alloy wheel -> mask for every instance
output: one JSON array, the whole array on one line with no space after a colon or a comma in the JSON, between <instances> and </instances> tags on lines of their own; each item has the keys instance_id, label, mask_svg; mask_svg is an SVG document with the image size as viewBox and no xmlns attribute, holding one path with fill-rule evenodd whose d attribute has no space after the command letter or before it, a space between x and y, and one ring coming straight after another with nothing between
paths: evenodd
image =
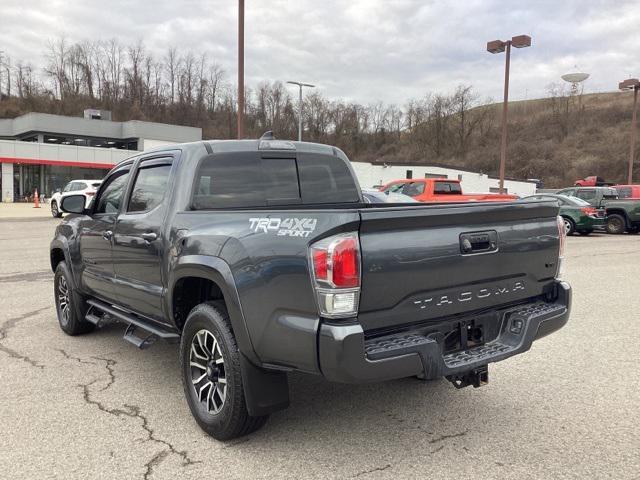
<instances>
[{"instance_id":1,"label":"alloy wheel","mask_svg":"<svg viewBox=\"0 0 640 480\"><path fill-rule=\"evenodd\" d=\"M565 218L563 221L564 223L565 234L567 234L567 235L571 232L572 226L571 221Z\"/></svg>"},{"instance_id":2,"label":"alloy wheel","mask_svg":"<svg viewBox=\"0 0 640 480\"><path fill-rule=\"evenodd\" d=\"M224 359L219 343L213 334L209 330L203 329L197 332L192 339L190 353L190 362L191 380L197 399L209 414L218 414L222 409L226 400L227 382Z\"/></svg>"},{"instance_id":3,"label":"alloy wheel","mask_svg":"<svg viewBox=\"0 0 640 480\"><path fill-rule=\"evenodd\" d=\"M61 323L65 326L69 323L70 307L70 297L68 285L66 280L64 276L60 276L58 283L58 290L57 294L58 304L60 311Z\"/></svg>"},{"instance_id":4,"label":"alloy wheel","mask_svg":"<svg viewBox=\"0 0 640 480\"><path fill-rule=\"evenodd\" d=\"M58 213L59 213L57 205L58 204L54 202L51 206L52 216L57 217Z\"/></svg>"}]
</instances>

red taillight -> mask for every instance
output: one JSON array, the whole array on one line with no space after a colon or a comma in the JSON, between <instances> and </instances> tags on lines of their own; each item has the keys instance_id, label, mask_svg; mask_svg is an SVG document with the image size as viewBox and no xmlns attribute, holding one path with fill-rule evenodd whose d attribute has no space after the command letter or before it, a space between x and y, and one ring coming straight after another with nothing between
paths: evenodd
<instances>
[{"instance_id":1,"label":"red taillight","mask_svg":"<svg viewBox=\"0 0 640 480\"><path fill-rule=\"evenodd\" d=\"M358 236L350 235L340 235L326 239L315 244L311 247L315 280L321 282L326 282L330 287L339 288L351 288L358 287L360 283L359 248Z\"/></svg>"},{"instance_id":2,"label":"red taillight","mask_svg":"<svg viewBox=\"0 0 640 480\"><path fill-rule=\"evenodd\" d=\"M321 280L326 281L327 277L328 266L327 264L328 254L327 250L314 248L312 250L313 264L315 277L317 280Z\"/></svg>"},{"instance_id":3,"label":"red taillight","mask_svg":"<svg viewBox=\"0 0 640 480\"><path fill-rule=\"evenodd\" d=\"M596 208L590 207L583 207L582 209L581 207L581 212L589 216L597 216L597 214L598 212Z\"/></svg>"},{"instance_id":4,"label":"red taillight","mask_svg":"<svg viewBox=\"0 0 640 480\"><path fill-rule=\"evenodd\" d=\"M360 288L360 264L359 241L357 232L340 234L320 240L310 247L310 254L313 271L313 278L318 302L319 312L323 317L332 318L345 318L357 316Z\"/></svg>"},{"instance_id":5,"label":"red taillight","mask_svg":"<svg viewBox=\"0 0 640 480\"><path fill-rule=\"evenodd\" d=\"M359 286L360 281L359 268L358 242L356 238L350 237L346 237L334 245L332 253L332 280L334 285L339 288L350 288Z\"/></svg>"}]
</instances>

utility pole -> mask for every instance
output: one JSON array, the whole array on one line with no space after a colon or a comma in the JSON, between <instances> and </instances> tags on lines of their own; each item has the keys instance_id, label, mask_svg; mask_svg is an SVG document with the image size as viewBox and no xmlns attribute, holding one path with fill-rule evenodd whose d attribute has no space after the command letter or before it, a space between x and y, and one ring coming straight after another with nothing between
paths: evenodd
<instances>
[{"instance_id":1,"label":"utility pole","mask_svg":"<svg viewBox=\"0 0 640 480\"><path fill-rule=\"evenodd\" d=\"M238 107L237 122L237 138L240 139L244 138L244 123L245 103L244 80L244 24L245 4L244 0L239 0L238 8L238 99L237 103Z\"/></svg>"},{"instance_id":2,"label":"utility pole","mask_svg":"<svg viewBox=\"0 0 640 480\"><path fill-rule=\"evenodd\" d=\"M302 125L303 103L303 95L302 91L303 87L315 88L315 85L294 81L287 81L288 84L298 85L299 89L299 93L298 124L298 141L302 141Z\"/></svg>"},{"instance_id":3,"label":"utility pole","mask_svg":"<svg viewBox=\"0 0 640 480\"><path fill-rule=\"evenodd\" d=\"M635 147L637 132L637 115L638 93L640 89L640 81L636 78L631 78L619 83L619 90L632 90L634 95L632 117L630 137L630 147L627 182L629 185L633 184L633 168L635 153Z\"/></svg>"}]
</instances>

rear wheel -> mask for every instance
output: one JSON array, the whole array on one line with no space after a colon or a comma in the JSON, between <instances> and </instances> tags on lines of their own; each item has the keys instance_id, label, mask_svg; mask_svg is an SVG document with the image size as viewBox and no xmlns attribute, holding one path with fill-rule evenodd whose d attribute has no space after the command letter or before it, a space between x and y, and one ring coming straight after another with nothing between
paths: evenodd
<instances>
[{"instance_id":1,"label":"rear wheel","mask_svg":"<svg viewBox=\"0 0 640 480\"><path fill-rule=\"evenodd\" d=\"M85 320L86 308L85 298L74 289L72 277L66 264L63 260L57 266L54 278L54 293L57 316L61 329L66 333L73 336L90 332L95 328L95 325Z\"/></svg>"},{"instance_id":2,"label":"rear wheel","mask_svg":"<svg viewBox=\"0 0 640 480\"><path fill-rule=\"evenodd\" d=\"M55 201L51 201L51 212L53 217L56 218L60 218L62 217L62 213L59 209L57 202L54 200Z\"/></svg>"},{"instance_id":3,"label":"rear wheel","mask_svg":"<svg viewBox=\"0 0 640 480\"><path fill-rule=\"evenodd\" d=\"M575 223L571 219L567 217L563 217L563 221L566 235L568 236L573 234L575 231Z\"/></svg>"},{"instance_id":4,"label":"rear wheel","mask_svg":"<svg viewBox=\"0 0 640 480\"><path fill-rule=\"evenodd\" d=\"M620 215L616 214L612 214L607 217L607 222L606 227L607 233L612 234L620 234L624 233L626 226L625 219Z\"/></svg>"},{"instance_id":5,"label":"rear wheel","mask_svg":"<svg viewBox=\"0 0 640 480\"><path fill-rule=\"evenodd\" d=\"M211 302L197 305L187 317L182 335L180 353L184 391L191 412L199 426L207 433L218 440L227 440L248 434L263 426L269 416L254 417L249 415L246 405L240 365L240 354L232 331L228 314L222 302Z\"/></svg>"}]
</instances>

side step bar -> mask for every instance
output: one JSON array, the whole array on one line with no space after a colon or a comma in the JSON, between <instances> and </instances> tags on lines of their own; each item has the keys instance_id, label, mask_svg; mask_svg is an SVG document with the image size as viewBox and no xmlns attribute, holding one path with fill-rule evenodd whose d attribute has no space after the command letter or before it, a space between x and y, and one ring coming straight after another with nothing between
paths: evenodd
<instances>
[{"instance_id":1,"label":"side step bar","mask_svg":"<svg viewBox=\"0 0 640 480\"><path fill-rule=\"evenodd\" d=\"M93 299L86 301L92 307L84 319L99 326L102 319L93 313L94 308L113 318L128 325L123 338L141 349L147 348L153 344L158 337L170 343L174 343L179 341L180 336L177 332L166 329L161 326L122 311L106 303Z\"/></svg>"}]
</instances>

